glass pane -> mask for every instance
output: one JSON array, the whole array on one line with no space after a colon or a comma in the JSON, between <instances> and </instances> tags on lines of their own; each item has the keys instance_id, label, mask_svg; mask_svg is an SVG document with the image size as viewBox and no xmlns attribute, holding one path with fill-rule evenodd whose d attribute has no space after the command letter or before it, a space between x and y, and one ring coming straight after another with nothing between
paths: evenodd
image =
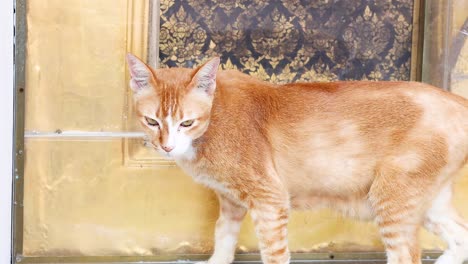
<instances>
[{"instance_id":1,"label":"glass pane","mask_svg":"<svg viewBox=\"0 0 468 264\"><path fill-rule=\"evenodd\" d=\"M423 76L423 81L468 97L467 83L468 79L468 19L467 15L468 5L468 0L462 0L450 1L445 0L441 1L429 1L426 5L425 39L424 44Z\"/></svg>"}]
</instances>

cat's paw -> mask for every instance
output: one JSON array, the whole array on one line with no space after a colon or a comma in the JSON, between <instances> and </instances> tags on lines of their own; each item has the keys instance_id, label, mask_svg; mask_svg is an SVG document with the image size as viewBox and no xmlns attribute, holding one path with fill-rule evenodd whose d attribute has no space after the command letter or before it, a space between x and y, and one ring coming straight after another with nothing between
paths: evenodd
<instances>
[{"instance_id":1,"label":"cat's paw","mask_svg":"<svg viewBox=\"0 0 468 264\"><path fill-rule=\"evenodd\" d=\"M456 262L456 259L454 255L448 252L447 252L443 254L436 260L435 264L454 264L459 262Z\"/></svg>"}]
</instances>

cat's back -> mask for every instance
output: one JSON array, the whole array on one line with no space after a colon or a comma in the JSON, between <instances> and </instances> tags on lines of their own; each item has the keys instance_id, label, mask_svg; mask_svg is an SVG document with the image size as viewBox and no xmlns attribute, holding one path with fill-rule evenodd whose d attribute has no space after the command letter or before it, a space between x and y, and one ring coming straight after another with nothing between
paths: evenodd
<instances>
[{"instance_id":1,"label":"cat's back","mask_svg":"<svg viewBox=\"0 0 468 264\"><path fill-rule=\"evenodd\" d=\"M403 112L407 115L417 112L433 112L437 109L444 112L448 110L455 111L450 114L445 112L446 118L451 119L451 116L458 117L458 114L465 114L468 110L468 100L462 97L424 83L399 81L400 82L384 81L377 82L371 81L337 81L339 82L317 83L297 83L287 84L275 89L278 96L284 99L283 109L287 111L301 107L305 112L312 111L317 113L322 112L326 113L345 114L359 113L360 117L371 118L376 115L396 115L401 117Z\"/></svg>"},{"instance_id":2,"label":"cat's back","mask_svg":"<svg viewBox=\"0 0 468 264\"><path fill-rule=\"evenodd\" d=\"M409 134L422 132L421 137L433 135L441 135L447 140L458 135L458 140L468 145L468 100L462 97L427 84L416 82L402 82L340 81L342 82L289 84L274 90L279 98L283 98L282 103L276 114L281 123L288 123L288 117L295 116L291 121L297 127L305 126L310 129L328 127L329 130L339 130L336 124L353 124L357 135L370 142L374 140L379 147L385 142L386 134L400 134L397 141L393 138L389 145L399 144Z\"/></svg>"}]
</instances>

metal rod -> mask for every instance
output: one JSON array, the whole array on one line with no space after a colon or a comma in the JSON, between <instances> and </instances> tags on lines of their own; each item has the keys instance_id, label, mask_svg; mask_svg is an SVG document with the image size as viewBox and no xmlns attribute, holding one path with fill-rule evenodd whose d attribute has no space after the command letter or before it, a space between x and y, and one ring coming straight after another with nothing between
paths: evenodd
<instances>
[{"instance_id":1,"label":"metal rod","mask_svg":"<svg viewBox=\"0 0 468 264\"><path fill-rule=\"evenodd\" d=\"M173 255L170 254L166 255L144 256L81 256L71 257L24 257L20 263L57 263L78 264L84 263L109 264L113 263L126 264L138 264L136 263L159 264L192 263L197 261L209 259L209 255L203 254ZM318 253L292 253L291 260L291 264L296 263L327 263L331 264L346 263L351 263L355 264L368 263L382 264L386 263L386 257L384 252L336 252ZM234 264L261 264L260 255L253 253L237 254ZM432 263L440 256L440 252L422 252L422 263L427 264Z\"/></svg>"},{"instance_id":2,"label":"metal rod","mask_svg":"<svg viewBox=\"0 0 468 264\"><path fill-rule=\"evenodd\" d=\"M24 135L25 138L144 138L145 134L142 132L113 132L109 131L101 132L79 131L67 131L45 132L27 131Z\"/></svg>"},{"instance_id":3,"label":"metal rod","mask_svg":"<svg viewBox=\"0 0 468 264\"><path fill-rule=\"evenodd\" d=\"M15 41L14 48L15 80L15 92L14 105L15 109L14 120L14 153L15 151L14 168L13 195L13 247L12 251L13 257L13 262L16 263L18 259L22 259L23 249L23 231L24 209L23 205L24 183L24 126L25 104L26 83L25 79L26 45L27 35L26 4L26 0L15 0Z\"/></svg>"}]
</instances>

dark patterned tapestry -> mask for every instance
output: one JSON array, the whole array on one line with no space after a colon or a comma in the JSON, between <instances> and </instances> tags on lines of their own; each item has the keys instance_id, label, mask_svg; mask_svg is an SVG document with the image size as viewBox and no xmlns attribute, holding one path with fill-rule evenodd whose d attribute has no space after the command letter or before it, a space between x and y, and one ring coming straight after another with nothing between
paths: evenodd
<instances>
[{"instance_id":1,"label":"dark patterned tapestry","mask_svg":"<svg viewBox=\"0 0 468 264\"><path fill-rule=\"evenodd\" d=\"M174 66L193 67L213 56L220 56L223 69L234 68L262 79L280 83L295 81L366 80L409 80L412 37L413 0L272 0L161 0L160 59L161 67Z\"/></svg>"}]
</instances>

